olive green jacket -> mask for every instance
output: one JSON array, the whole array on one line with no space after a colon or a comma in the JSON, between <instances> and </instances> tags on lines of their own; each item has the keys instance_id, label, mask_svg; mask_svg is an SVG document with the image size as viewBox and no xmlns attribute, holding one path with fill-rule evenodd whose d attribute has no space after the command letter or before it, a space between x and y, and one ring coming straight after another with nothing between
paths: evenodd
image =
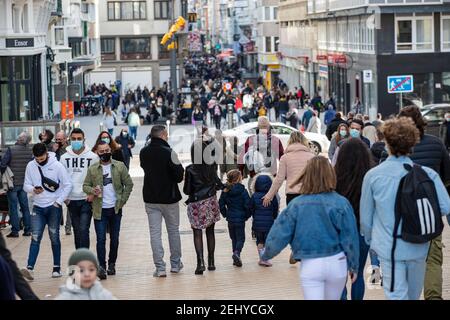
<instances>
[{"instance_id":1,"label":"olive green jacket","mask_svg":"<svg viewBox=\"0 0 450 320\"><path fill-rule=\"evenodd\" d=\"M133 183L127 169L123 163L112 159L111 168L111 172L113 184L117 199L115 208L116 214L124 207L129 198L133 188ZM83 191L88 195L94 195L93 191L96 186L100 186L103 193L103 169L100 162L89 167L83 186ZM94 219L101 220L102 206L102 198L95 197L92 206Z\"/></svg>"}]
</instances>

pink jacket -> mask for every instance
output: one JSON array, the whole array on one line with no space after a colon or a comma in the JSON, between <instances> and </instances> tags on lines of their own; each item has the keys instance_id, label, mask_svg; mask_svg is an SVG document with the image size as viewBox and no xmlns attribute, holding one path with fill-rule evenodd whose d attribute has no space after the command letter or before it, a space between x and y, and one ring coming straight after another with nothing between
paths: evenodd
<instances>
[{"instance_id":1,"label":"pink jacket","mask_svg":"<svg viewBox=\"0 0 450 320\"><path fill-rule=\"evenodd\" d=\"M286 148L285 153L281 158L277 175L267 195L272 200L286 179L286 194L300 194L300 185L296 184L307 163L307 161L315 156L310 149L299 143L296 144L290 145Z\"/></svg>"}]
</instances>

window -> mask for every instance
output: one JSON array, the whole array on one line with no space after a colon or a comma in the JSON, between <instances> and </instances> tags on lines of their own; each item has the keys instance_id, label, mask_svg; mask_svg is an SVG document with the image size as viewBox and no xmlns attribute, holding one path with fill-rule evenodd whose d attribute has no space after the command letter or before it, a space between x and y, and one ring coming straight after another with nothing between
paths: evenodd
<instances>
[{"instance_id":1,"label":"window","mask_svg":"<svg viewBox=\"0 0 450 320\"><path fill-rule=\"evenodd\" d=\"M442 37L441 44L441 50L444 51L450 51L450 16L442 16L441 25L441 33Z\"/></svg>"},{"instance_id":2,"label":"window","mask_svg":"<svg viewBox=\"0 0 450 320\"><path fill-rule=\"evenodd\" d=\"M279 37L274 37L274 51L277 52L279 51Z\"/></svg>"},{"instance_id":3,"label":"window","mask_svg":"<svg viewBox=\"0 0 450 320\"><path fill-rule=\"evenodd\" d=\"M264 20L271 20L270 13L270 9L272 8L268 7L264 7Z\"/></svg>"},{"instance_id":4,"label":"window","mask_svg":"<svg viewBox=\"0 0 450 320\"><path fill-rule=\"evenodd\" d=\"M273 9L273 19L276 20L278 19L278 9L279 8L275 7Z\"/></svg>"},{"instance_id":5,"label":"window","mask_svg":"<svg viewBox=\"0 0 450 320\"><path fill-rule=\"evenodd\" d=\"M155 19L168 19L169 15L169 2L167 1L155 1L154 4L154 11Z\"/></svg>"},{"instance_id":6,"label":"window","mask_svg":"<svg viewBox=\"0 0 450 320\"><path fill-rule=\"evenodd\" d=\"M148 38L122 38L121 41L121 52L126 54L128 53L132 54L145 53L150 53L150 39Z\"/></svg>"},{"instance_id":7,"label":"window","mask_svg":"<svg viewBox=\"0 0 450 320\"><path fill-rule=\"evenodd\" d=\"M427 51L433 51L434 46L433 35L434 32L433 27L433 16L416 16L402 17L396 16L396 48L397 52Z\"/></svg>"},{"instance_id":8,"label":"window","mask_svg":"<svg viewBox=\"0 0 450 320\"><path fill-rule=\"evenodd\" d=\"M55 45L58 46L64 46L65 42L64 35L64 28L62 27L55 27L54 32L55 30Z\"/></svg>"},{"instance_id":9,"label":"window","mask_svg":"<svg viewBox=\"0 0 450 320\"><path fill-rule=\"evenodd\" d=\"M113 38L102 38L101 41L101 53L104 54L114 54L115 52L115 39Z\"/></svg>"},{"instance_id":10,"label":"window","mask_svg":"<svg viewBox=\"0 0 450 320\"><path fill-rule=\"evenodd\" d=\"M272 52L272 38L270 37L265 37L265 52Z\"/></svg>"},{"instance_id":11,"label":"window","mask_svg":"<svg viewBox=\"0 0 450 320\"><path fill-rule=\"evenodd\" d=\"M146 1L124 1L122 2L108 2L108 20L112 21L117 20L146 20Z\"/></svg>"},{"instance_id":12,"label":"window","mask_svg":"<svg viewBox=\"0 0 450 320\"><path fill-rule=\"evenodd\" d=\"M170 57L170 52L167 48L167 44L166 46L161 45L160 43L162 39L162 36L158 37L159 48L159 52L158 57L160 59L169 59Z\"/></svg>"}]
</instances>

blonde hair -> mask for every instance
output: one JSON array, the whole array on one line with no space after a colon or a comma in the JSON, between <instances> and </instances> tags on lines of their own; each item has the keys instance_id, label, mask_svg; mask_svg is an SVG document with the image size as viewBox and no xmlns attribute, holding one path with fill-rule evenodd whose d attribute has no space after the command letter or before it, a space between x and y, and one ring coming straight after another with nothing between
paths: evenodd
<instances>
[{"instance_id":1,"label":"blonde hair","mask_svg":"<svg viewBox=\"0 0 450 320\"><path fill-rule=\"evenodd\" d=\"M304 134L303 134L299 131L295 131L293 132L292 132L288 141L288 146L294 144L299 143L303 145L308 148L310 147L309 141Z\"/></svg>"},{"instance_id":2,"label":"blonde hair","mask_svg":"<svg viewBox=\"0 0 450 320\"><path fill-rule=\"evenodd\" d=\"M297 183L297 184L301 184L300 190L300 194L315 194L331 192L336 189L336 176L335 172L328 159L322 156L316 156L309 160Z\"/></svg>"}]
</instances>

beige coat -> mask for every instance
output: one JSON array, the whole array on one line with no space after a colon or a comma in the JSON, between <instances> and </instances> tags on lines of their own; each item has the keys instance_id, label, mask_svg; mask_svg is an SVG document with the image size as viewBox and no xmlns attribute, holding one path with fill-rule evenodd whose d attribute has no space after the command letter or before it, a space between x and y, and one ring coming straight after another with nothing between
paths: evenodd
<instances>
[{"instance_id":1,"label":"beige coat","mask_svg":"<svg viewBox=\"0 0 450 320\"><path fill-rule=\"evenodd\" d=\"M268 194L269 199L273 199L285 180L286 180L286 194L300 194L300 185L296 184L308 161L315 156L310 149L299 143L298 144L289 145L280 160L278 172L276 177Z\"/></svg>"}]
</instances>

